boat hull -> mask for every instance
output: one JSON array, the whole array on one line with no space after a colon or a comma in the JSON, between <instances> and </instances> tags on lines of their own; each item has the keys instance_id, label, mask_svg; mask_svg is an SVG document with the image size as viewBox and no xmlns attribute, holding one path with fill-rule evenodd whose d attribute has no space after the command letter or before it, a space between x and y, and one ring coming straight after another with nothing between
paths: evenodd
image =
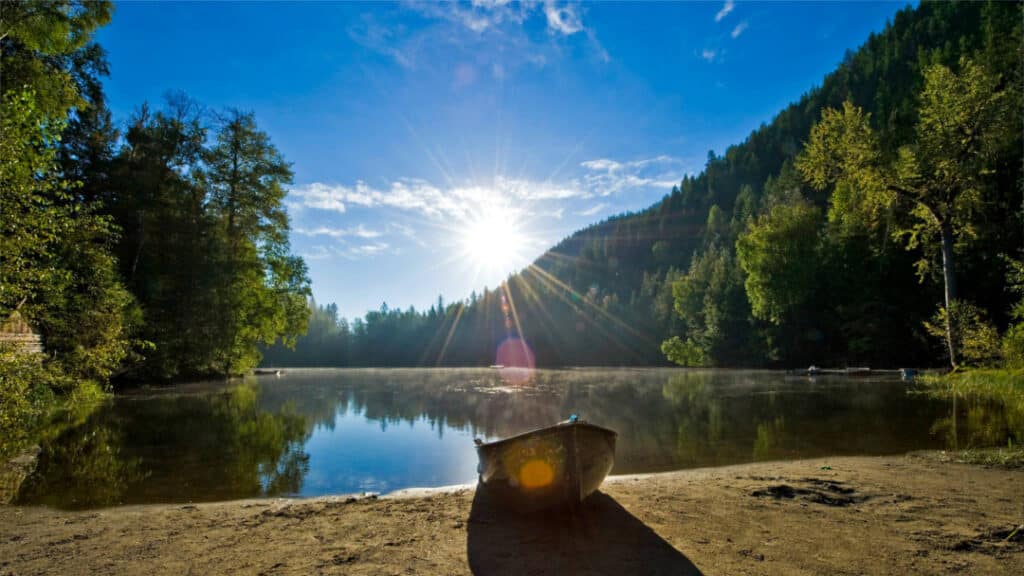
<instances>
[{"instance_id":1,"label":"boat hull","mask_svg":"<svg viewBox=\"0 0 1024 576\"><path fill-rule=\"evenodd\" d=\"M481 486L502 503L523 510L532 510L557 507L575 507L598 488L613 467L617 433L585 422L568 422L477 447Z\"/></svg>"}]
</instances>

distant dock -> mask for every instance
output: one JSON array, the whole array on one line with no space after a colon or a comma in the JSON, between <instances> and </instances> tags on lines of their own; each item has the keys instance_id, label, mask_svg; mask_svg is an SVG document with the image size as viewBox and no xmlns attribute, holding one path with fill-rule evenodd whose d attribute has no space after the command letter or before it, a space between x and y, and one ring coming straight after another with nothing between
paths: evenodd
<instances>
[{"instance_id":1,"label":"distant dock","mask_svg":"<svg viewBox=\"0 0 1024 576\"><path fill-rule=\"evenodd\" d=\"M793 374L810 376L827 375L841 375L851 377L862 377L888 375L898 376L904 380L911 380L921 372L917 369L913 368L885 369L873 369L869 367L824 368L820 368L813 365L806 369L789 371Z\"/></svg>"},{"instance_id":2,"label":"distant dock","mask_svg":"<svg viewBox=\"0 0 1024 576\"><path fill-rule=\"evenodd\" d=\"M281 369L254 369L253 372L254 375L269 375L280 376L285 374L285 370Z\"/></svg>"}]
</instances>

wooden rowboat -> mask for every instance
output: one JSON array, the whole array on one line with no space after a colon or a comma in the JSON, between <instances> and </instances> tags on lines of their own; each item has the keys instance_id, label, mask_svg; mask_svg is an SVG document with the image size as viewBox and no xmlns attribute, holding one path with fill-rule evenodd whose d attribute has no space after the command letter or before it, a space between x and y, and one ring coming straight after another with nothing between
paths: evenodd
<instances>
[{"instance_id":1,"label":"wooden rowboat","mask_svg":"<svg viewBox=\"0 0 1024 576\"><path fill-rule=\"evenodd\" d=\"M574 508L597 489L613 467L617 432L579 420L574 417L558 424L490 443L476 442L479 461L480 485L502 503L523 510L559 507Z\"/></svg>"}]
</instances>

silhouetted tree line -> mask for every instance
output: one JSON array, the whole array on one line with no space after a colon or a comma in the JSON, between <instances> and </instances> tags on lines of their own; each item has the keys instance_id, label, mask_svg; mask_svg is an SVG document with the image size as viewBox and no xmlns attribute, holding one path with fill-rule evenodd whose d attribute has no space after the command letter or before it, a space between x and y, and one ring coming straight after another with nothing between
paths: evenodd
<instances>
[{"instance_id":1,"label":"silhouetted tree line","mask_svg":"<svg viewBox=\"0 0 1024 576\"><path fill-rule=\"evenodd\" d=\"M312 305L315 322L293 353L279 347L269 349L265 363L279 365L484 365L495 362L495 349L507 337L520 335L533 347L538 365L612 365L665 363L663 352L680 364L731 366L857 365L890 366L939 364L954 349L985 349L974 360L1000 353L997 333L1013 323L1013 279L1024 240L1021 167L1021 3L926 2L900 11L881 33L874 34L816 87L720 156L710 151L704 172L684 179L662 201L642 211L615 216L569 236L495 291L425 311L382 309L348 324L338 318L336 309ZM825 110L842 110L849 102L851 122L858 113L872 143L871 164L814 180L812 156L804 148ZM943 229L912 200L888 198L886 187L899 181L915 190L963 190L964 202L953 202L948 220L958 227L947 246L955 253L956 308L944 299ZM945 168L940 154L928 151L928 136L967 111L985 127L985 147L966 144L957 150L977 160ZM851 157L866 150L832 148L819 150L819 161L848 165ZM974 101L938 97L962 93L975 95ZM985 100L982 87L999 94L999 102ZM945 326L958 326L955 345ZM942 173L950 175L927 183L925 176Z\"/></svg>"}]
</instances>

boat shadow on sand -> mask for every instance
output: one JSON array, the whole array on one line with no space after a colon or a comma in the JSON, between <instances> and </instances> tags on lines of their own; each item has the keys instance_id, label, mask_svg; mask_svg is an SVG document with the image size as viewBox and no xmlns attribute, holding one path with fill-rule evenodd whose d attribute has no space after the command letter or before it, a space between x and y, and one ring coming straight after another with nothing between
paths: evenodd
<instances>
[{"instance_id":1,"label":"boat shadow on sand","mask_svg":"<svg viewBox=\"0 0 1024 576\"><path fill-rule=\"evenodd\" d=\"M467 553L473 575L565 574L645 574L698 575L702 574L691 561L612 498L601 492L596 492L584 502L575 515L561 510L525 515L500 507L486 489L477 489L473 502L468 524Z\"/></svg>"}]
</instances>

